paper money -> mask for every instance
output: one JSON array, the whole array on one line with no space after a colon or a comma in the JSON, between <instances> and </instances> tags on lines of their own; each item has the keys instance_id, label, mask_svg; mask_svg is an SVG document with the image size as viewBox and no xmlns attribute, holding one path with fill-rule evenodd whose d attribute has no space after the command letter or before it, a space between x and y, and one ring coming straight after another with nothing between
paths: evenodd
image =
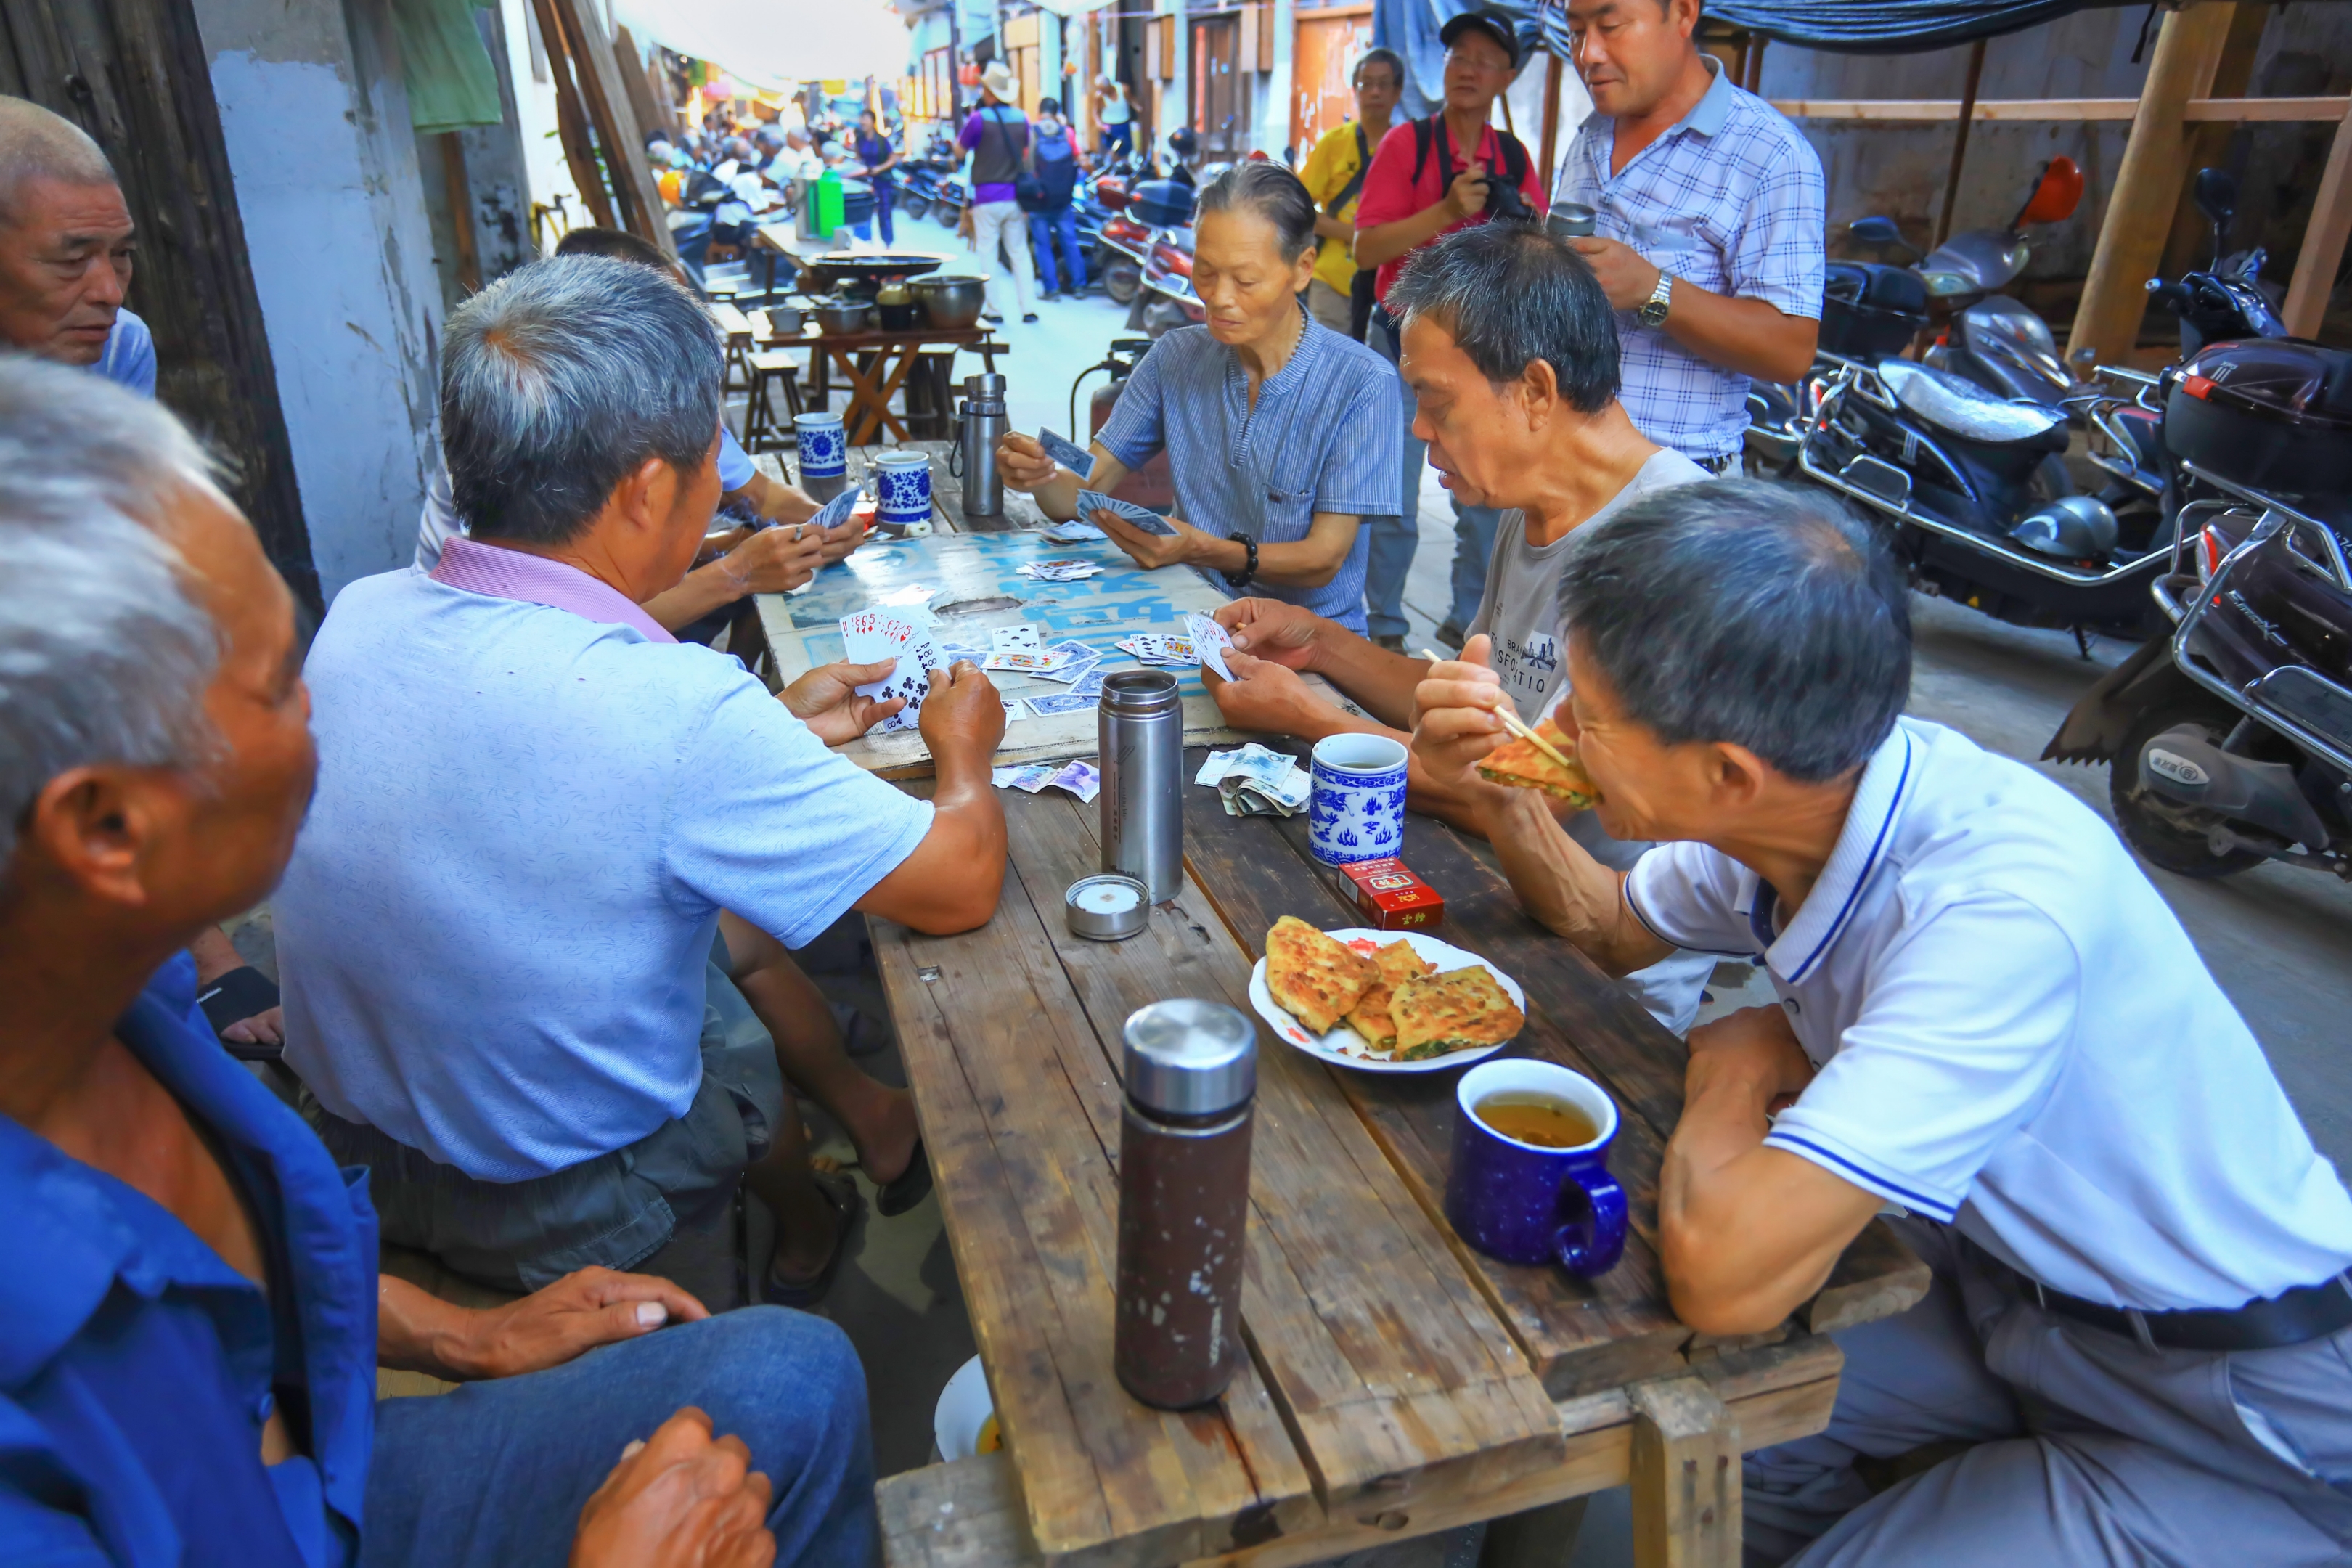
<instances>
[{"instance_id":1,"label":"paper money","mask_svg":"<svg viewBox=\"0 0 2352 1568\"><path fill-rule=\"evenodd\" d=\"M1099 776L1093 765L1082 761L1073 761L1064 765L1051 779L1051 784L1066 789L1083 802L1090 803L1095 799L1099 788Z\"/></svg>"}]
</instances>

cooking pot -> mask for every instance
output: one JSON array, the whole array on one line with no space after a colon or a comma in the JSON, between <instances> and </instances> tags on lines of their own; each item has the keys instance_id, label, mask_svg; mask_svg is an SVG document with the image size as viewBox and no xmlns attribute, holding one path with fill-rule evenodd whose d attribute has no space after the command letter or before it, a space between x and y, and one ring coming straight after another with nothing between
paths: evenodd
<instances>
[{"instance_id":1,"label":"cooking pot","mask_svg":"<svg viewBox=\"0 0 2352 1568\"><path fill-rule=\"evenodd\" d=\"M860 332L867 329L870 306L862 301L834 295L812 301L812 313L825 335L845 335Z\"/></svg>"},{"instance_id":2,"label":"cooking pot","mask_svg":"<svg viewBox=\"0 0 2352 1568\"><path fill-rule=\"evenodd\" d=\"M953 330L970 328L977 323L985 304L985 282L982 278L957 275L923 277L911 279L906 285L911 296L924 307L933 326Z\"/></svg>"},{"instance_id":3,"label":"cooking pot","mask_svg":"<svg viewBox=\"0 0 2352 1568\"><path fill-rule=\"evenodd\" d=\"M800 306L793 304L776 304L767 307L767 315L775 338L796 338L803 335L806 320Z\"/></svg>"}]
</instances>

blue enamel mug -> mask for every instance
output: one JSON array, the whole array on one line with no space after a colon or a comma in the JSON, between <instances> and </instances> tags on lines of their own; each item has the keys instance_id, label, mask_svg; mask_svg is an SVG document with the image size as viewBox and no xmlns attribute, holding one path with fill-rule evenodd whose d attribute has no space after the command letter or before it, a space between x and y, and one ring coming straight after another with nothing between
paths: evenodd
<instances>
[{"instance_id":1,"label":"blue enamel mug","mask_svg":"<svg viewBox=\"0 0 2352 1568\"><path fill-rule=\"evenodd\" d=\"M1597 1276L1615 1266L1622 1257L1628 1222L1624 1192L1606 1169L1606 1155L1618 1126L1617 1110L1607 1093L1591 1080L1565 1068L1536 1059L1516 1058L1484 1062L1465 1072L1456 1085L1457 1110L1444 1206L1447 1219L1465 1242L1482 1253L1510 1263L1531 1266L1555 1262L1580 1277ZM1538 1099L1561 1102L1588 1121L1592 1135L1573 1146L1548 1147L1503 1134L1479 1118L1480 1105Z\"/></svg>"}]
</instances>

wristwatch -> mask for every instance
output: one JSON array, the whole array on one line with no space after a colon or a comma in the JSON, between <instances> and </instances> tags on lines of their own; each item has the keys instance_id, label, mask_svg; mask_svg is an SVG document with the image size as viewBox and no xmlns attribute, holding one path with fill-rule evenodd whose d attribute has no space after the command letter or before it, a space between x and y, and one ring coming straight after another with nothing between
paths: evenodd
<instances>
[{"instance_id":1,"label":"wristwatch","mask_svg":"<svg viewBox=\"0 0 2352 1568\"><path fill-rule=\"evenodd\" d=\"M1674 278L1661 269L1656 285L1646 301L1637 308L1637 319L1642 327L1653 329L1662 326L1669 314Z\"/></svg>"}]
</instances>

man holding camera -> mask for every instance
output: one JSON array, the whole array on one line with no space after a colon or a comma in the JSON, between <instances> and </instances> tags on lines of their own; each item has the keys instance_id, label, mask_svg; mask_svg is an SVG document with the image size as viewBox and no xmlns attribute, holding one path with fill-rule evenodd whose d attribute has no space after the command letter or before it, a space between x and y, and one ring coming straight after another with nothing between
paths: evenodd
<instances>
[{"instance_id":1,"label":"man holding camera","mask_svg":"<svg viewBox=\"0 0 2352 1568\"><path fill-rule=\"evenodd\" d=\"M1376 269L1374 295L1383 300L1410 256L1443 235L1495 216L1539 219L1547 205L1533 158L1517 138L1488 124L1493 100L1510 87L1522 58L1509 15L1490 5L1455 15L1440 31L1445 49L1444 101L1441 113L1396 126L1382 139L1363 184L1356 220L1355 261ZM1401 651L1406 628L1401 595L1417 541L1418 507L1424 446L1412 437L1412 399L1402 393L1406 429L1399 518L1373 521L1367 585L1369 631L1376 644ZM1456 647L1480 604L1500 512L1455 501L1456 543L1449 614L1437 637ZM1376 308L1370 342L1394 362L1400 355L1391 322Z\"/></svg>"},{"instance_id":2,"label":"man holding camera","mask_svg":"<svg viewBox=\"0 0 2352 1568\"><path fill-rule=\"evenodd\" d=\"M1555 205L1591 208L1589 237L1575 239L1618 311L1623 403L1642 434L1719 474L1735 470L1743 447L1749 378L1792 383L1806 374L1815 350L1824 279L1824 182L1818 157L1801 132L1766 101L1737 87L1695 41L1701 0L1569 0L1574 64L1595 105L1568 153L1555 191Z\"/></svg>"}]
</instances>

